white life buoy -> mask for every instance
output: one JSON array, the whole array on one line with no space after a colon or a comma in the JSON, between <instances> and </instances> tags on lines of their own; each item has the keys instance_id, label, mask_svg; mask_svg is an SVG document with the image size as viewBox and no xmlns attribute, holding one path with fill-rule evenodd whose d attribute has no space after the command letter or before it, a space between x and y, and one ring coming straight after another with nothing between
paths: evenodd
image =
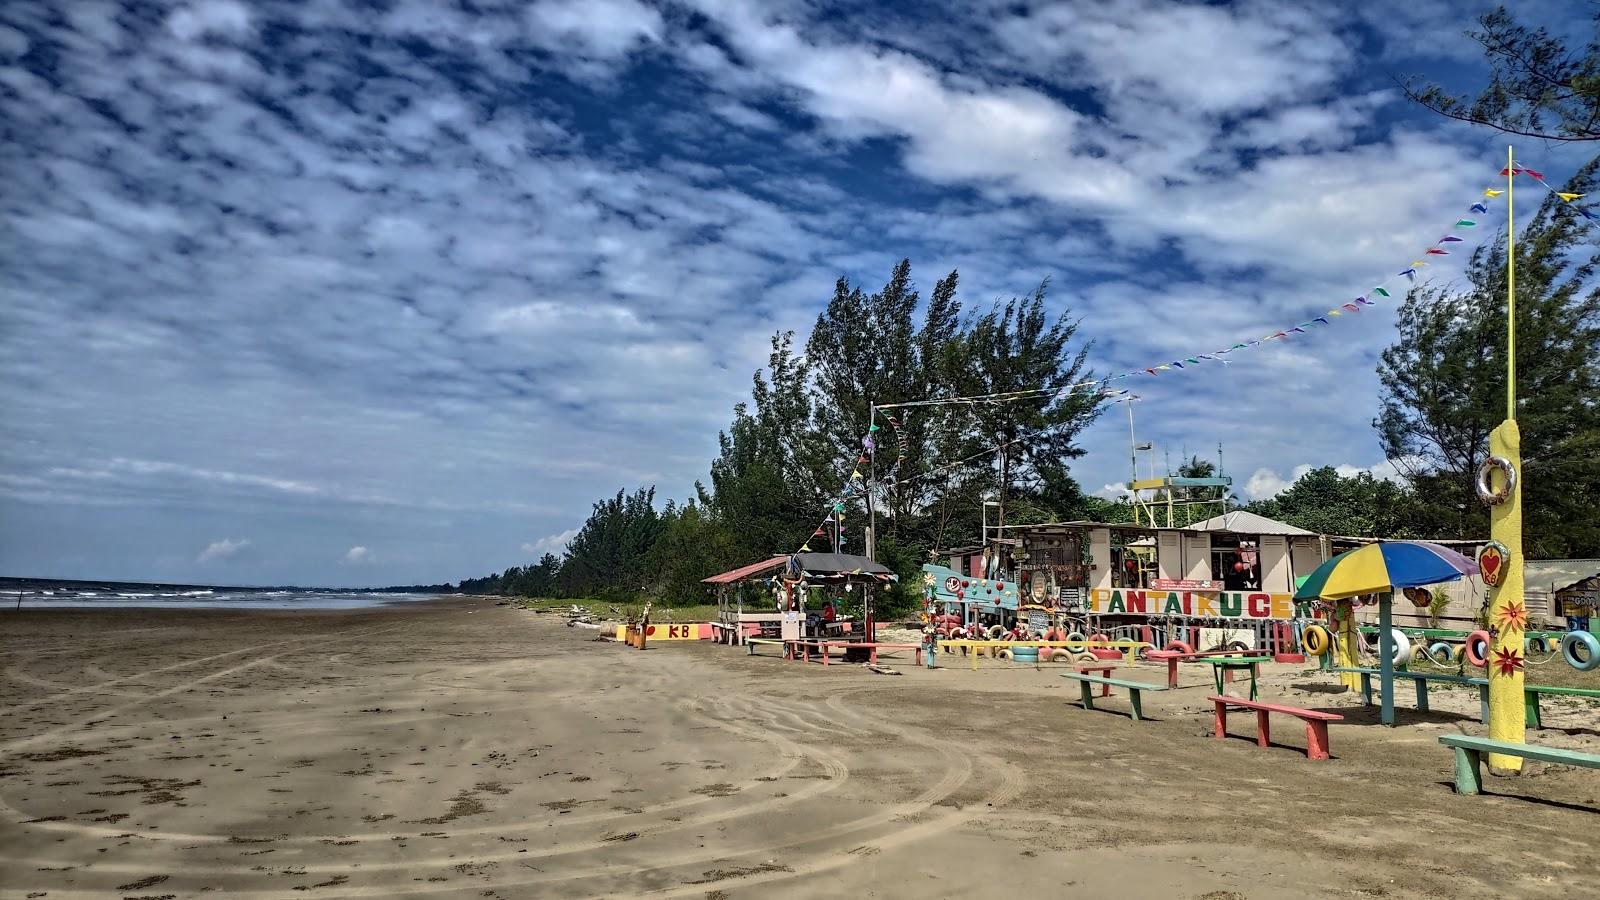
<instances>
[{"instance_id":1,"label":"white life buoy","mask_svg":"<svg viewBox=\"0 0 1600 900\"><path fill-rule=\"evenodd\" d=\"M1392 658L1394 665L1401 666L1409 664L1413 656L1413 646L1408 636L1397 628L1391 628L1390 631L1394 649Z\"/></svg>"},{"instance_id":2,"label":"white life buoy","mask_svg":"<svg viewBox=\"0 0 1600 900\"><path fill-rule=\"evenodd\" d=\"M1490 456L1479 466L1475 482L1476 492L1480 500L1490 505L1499 505L1509 498L1517 483L1517 473L1510 460L1499 456ZM1504 484L1498 491L1492 488L1491 472L1498 469L1504 477Z\"/></svg>"}]
</instances>

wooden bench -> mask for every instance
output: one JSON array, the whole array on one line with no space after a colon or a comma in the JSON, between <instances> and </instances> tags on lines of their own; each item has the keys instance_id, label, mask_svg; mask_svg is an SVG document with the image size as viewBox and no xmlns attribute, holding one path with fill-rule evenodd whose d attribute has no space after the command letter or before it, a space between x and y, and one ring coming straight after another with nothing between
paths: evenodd
<instances>
[{"instance_id":1,"label":"wooden bench","mask_svg":"<svg viewBox=\"0 0 1600 900\"><path fill-rule=\"evenodd\" d=\"M785 652L785 659L789 656L787 642L781 639L748 637L743 641L747 649L747 655L756 656L756 648L760 645L775 645L783 647Z\"/></svg>"},{"instance_id":2,"label":"wooden bench","mask_svg":"<svg viewBox=\"0 0 1600 900\"><path fill-rule=\"evenodd\" d=\"M1542 723L1539 699L1541 694L1595 698L1600 698L1600 690L1533 685L1524 685L1525 707L1525 725L1530 728L1542 728Z\"/></svg>"},{"instance_id":3,"label":"wooden bench","mask_svg":"<svg viewBox=\"0 0 1600 900\"><path fill-rule=\"evenodd\" d=\"M1506 742L1487 738L1464 735L1443 735L1438 738L1441 744L1455 751L1455 789L1458 794L1479 794L1482 790L1481 765L1484 754L1495 753L1552 763L1600 769L1600 755L1590 754L1556 748Z\"/></svg>"},{"instance_id":4,"label":"wooden bench","mask_svg":"<svg viewBox=\"0 0 1600 900\"><path fill-rule=\"evenodd\" d=\"M824 640L819 642L823 665L828 665L830 657L829 648L834 647L842 647L848 650L854 648L866 648L869 653L869 663L876 664L879 649L902 650L911 650L915 652L915 664L920 666L922 662L922 648L921 644L853 641L838 641Z\"/></svg>"},{"instance_id":5,"label":"wooden bench","mask_svg":"<svg viewBox=\"0 0 1600 900\"><path fill-rule=\"evenodd\" d=\"M1163 691L1169 689L1165 686L1144 682L1129 681L1076 673L1063 673L1062 677L1076 681L1080 684L1082 706L1089 711L1094 709L1094 698L1093 685L1101 685L1103 689L1102 696L1109 696L1109 687L1120 687L1126 689L1129 693L1131 709L1131 718L1136 721L1142 721L1141 692L1146 691Z\"/></svg>"},{"instance_id":6,"label":"wooden bench","mask_svg":"<svg viewBox=\"0 0 1600 900\"><path fill-rule=\"evenodd\" d=\"M1469 685L1478 688L1480 704L1480 723L1488 723L1488 679L1443 674L1419 673L1396 669L1392 674L1397 678L1408 678L1414 682L1416 693L1416 709L1426 712L1430 710L1428 688L1428 682ZM1335 673L1351 673L1361 675L1363 703L1368 706L1373 705L1372 678L1381 674L1381 670L1373 668L1344 668L1337 667L1327 670Z\"/></svg>"},{"instance_id":7,"label":"wooden bench","mask_svg":"<svg viewBox=\"0 0 1600 900\"><path fill-rule=\"evenodd\" d=\"M1213 696L1208 699L1215 704L1215 739L1222 740L1226 738L1226 724L1227 708L1232 707L1255 710L1257 719L1257 745L1264 748L1270 746L1269 713L1280 713L1294 716L1305 721L1307 732L1307 758L1324 760L1329 758L1328 723L1343 720L1341 715L1283 705L1223 696Z\"/></svg>"}]
</instances>

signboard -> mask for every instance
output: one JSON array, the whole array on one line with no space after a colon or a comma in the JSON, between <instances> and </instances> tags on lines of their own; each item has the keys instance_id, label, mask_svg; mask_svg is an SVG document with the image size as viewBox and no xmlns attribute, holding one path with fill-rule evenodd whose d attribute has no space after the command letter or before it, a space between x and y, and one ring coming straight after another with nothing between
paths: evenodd
<instances>
[{"instance_id":1,"label":"signboard","mask_svg":"<svg viewBox=\"0 0 1600 900\"><path fill-rule=\"evenodd\" d=\"M1208 592L1125 589L1091 589L1089 612L1097 614L1116 614L1184 616L1207 618L1274 619L1289 619L1296 616L1309 617L1313 614L1309 603L1301 603L1298 610L1292 594L1255 591L1234 591Z\"/></svg>"},{"instance_id":2,"label":"signboard","mask_svg":"<svg viewBox=\"0 0 1600 900\"><path fill-rule=\"evenodd\" d=\"M1558 604L1560 608L1560 614L1568 616L1581 616L1592 615L1600 606L1600 592L1585 591L1583 592L1564 592L1557 595Z\"/></svg>"},{"instance_id":3,"label":"signboard","mask_svg":"<svg viewBox=\"0 0 1600 900\"><path fill-rule=\"evenodd\" d=\"M1224 589L1224 585L1222 581L1207 579L1164 579L1158 578L1151 581L1151 589L1163 591L1220 591Z\"/></svg>"},{"instance_id":4,"label":"signboard","mask_svg":"<svg viewBox=\"0 0 1600 900\"><path fill-rule=\"evenodd\" d=\"M1033 609L1028 611L1028 627L1034 634L1042 633L1050 627L1051 623L1049 612Z\"/></svg>"}]
</instances>

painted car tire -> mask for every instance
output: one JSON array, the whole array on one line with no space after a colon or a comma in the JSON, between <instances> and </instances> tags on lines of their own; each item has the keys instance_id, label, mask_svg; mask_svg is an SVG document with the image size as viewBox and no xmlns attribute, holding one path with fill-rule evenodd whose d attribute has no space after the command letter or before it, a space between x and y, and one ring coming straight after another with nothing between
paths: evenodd
<instances>
[{"instance_id":1,"label":"painted car tire","mask_svg":"<svg viewBox=\"0 0 1600 900\"><path fill-rule=\"evenodd\" d=\"M1228 642L1222 649L1239 652L1248 652L1254 649L1245 641L1241 640L1234 640Z\"/></svg>"},{"instance_id":2,"label":"painted car tire","mask_svg":"<svg viewBox=\"0 0 1600 900\"><path fill-rule=\"evenodd\" d=\"M1087 639L1091 642L1108 642L1112 639L1103 633L1097 633L1092 635Z\"/></svg>"},{"instance_id":3,"label":"painted car tire","mask_svg":"<svg viewBox=\"0 0 1600 900\"><path fill-rule=\"evenodd\" d=\"M1393 664L1397 666L1403 666L1410 663L1414 654L1414 649L1410 639L1405 633L1396 628L1391 628L1391 637L1394 647Z\"/></svg>"},{"instance_id":4,"label":"painted car tire","mask_svg":"<svg viewBox=\"0 0 1600 900\"><path fill-rule=\"evenodd\" d=\"M1506 457L1490 456L1479 466L1475 481L1475 487L1477 495L1481 501L1492 506L1505 502L1516 488L1518 477L1515 468ZM1497 468L1504 474L1505 484L1500 490L1493 490L1490 486L1490 473Z\"/></svg>"},{"instance_id":5,"label":"painted car tire","mask_svg":"<svg viewBox=\"0 0 1600 900\"><path fill-rule=\"evenodd\" d=\"M1487 662L1487 655L1491 641L1491 637L1487 631L1477 630L1468 635L1465 642L1465 660L1474 667L1484 667Z\"/></svg>"},{"instance_id":6,"label":"painted car tire","mask_svg":"<svg viewBox=\"0 0 1600 900\"><path fill-rule=\"evenodd\" d=\"M1573 631L1566 634L1562 639L1561 647L1565 661L1577 671L1590 671L1600 666L1600 639L1588 632ZM1587 659L1582 661L1578 659L1575 651L1578 644L1583 644L1587 652Z\"/></svg>"},{"instance_id":7,"label":"painted car tire","mask_svg":"<svg viewBox=\"0 0 1600 900\"><path fill-rule=\"evenodd\" d=\"M1321 657L1331 649L1331 637L1326 628L1318 624L1310 624L1304 630L1302 636L1302 644L1307 654L1313 657Z\"/></svg>"},{"instance_id":8,"label":"painted car tire","mask_svg":"<svg viewBox=\"0 0 1600 900\"><path fill-rule=\"evenodd\" d=\"M1049 661L1054 662L1071 662L1073 657L1071 652L1062 648L1057 648L1050 651Z\"/></svg>"},{"instance_id":9,"label":"painted car tire","mask_svg":"<svg viewBox=\"0 0 1600 900\"><path fill-rule=\"evenodd\" d=\"M1195 651L1188 644L1182 641L1174 641L1168 643L1163 649L1170 651L1179 652L1187 654L1191 654Z\"/></svg>"},{"instance_id":10,"label":"painted car tire","mask_svg":"<svg viewBox=\"0 0 1600 900\"><path fill-rule=\"evenodd\" d=\"M1441 641L1435 643L1428 647L1426 655L1430 661L1440 664L1446 663L1450 661L1452 654L1452 647L1447 643Z\"/></svg>"},{"instance_id":11,"label":"painted car tire","mask_svg":"<svg viewBox=\"0 0 1600 900\"><path fill-rule=\"evenodd\" d=\"M986 635L988 640L998 640L1005 632L1004 628L998 624L992 626L987 630Z\"/></svg>"},{"instance_id":12,"label":"painted car tire","mask_svg":"<svg viewBox=\"0 0 1600 900\"><path fill-rule=\"evenodd\" d=\"M1083 633L1078 631L1073 631L1068 633L1065 639L1068 642L1074 642L1081 643L1086 641L1087 639Z\"/></svg>"},{"instance_id":13,"label":"painted car tire","mask_svg":"<svg viewBox=\"0 0 1600 900\"><path fill-rule=\"evenodd\" d=\"M1013 650L1003 648L999 650L998 649L997 658L1009 660L1014 658Z\"/></svg>"},{"instance_id":14,"label":"painted car tire","mask_svg":"<svg viewBox=\"0 0 1600 900\"><path fill-rule=\"evenodd\" d=\"M1099 658L1092 653L1085 651L1081 651L1075 655L1076 661L1080 663L1092 663L1099 662Z\"/></svg>"},{"instance_id":15,"label":"painted car tire","mask_svg":"<svg viewBox=\"0 0 1600 900\"><path fill-rule=\"evenodd\" d=\"M1450 656L1451 661L1458 664L1465 662L1465 644L1453 646Z\"/></svg>"}]
</instances>

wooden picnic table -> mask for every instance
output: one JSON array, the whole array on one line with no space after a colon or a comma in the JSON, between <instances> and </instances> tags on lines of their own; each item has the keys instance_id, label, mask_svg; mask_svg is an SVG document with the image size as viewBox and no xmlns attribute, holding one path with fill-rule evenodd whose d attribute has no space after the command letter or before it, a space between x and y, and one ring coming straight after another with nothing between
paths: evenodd
<instances>
[{"instance_id":1,"label":"wooden picnic table","mask_svg":"<svg viewBox=\"0 0 1600 900\"><path fill-rule=\"evenodd\" d=\"M1259 663L1272 661L1270 656L1244 656L1242 657L1211 657L1203 658L1199 661L1213 666L1214 681L1217 695L1224 695L1224 682L1232 683L1234 671L1248 671L1250 675L1250 688L1249 699L1256 700L1259 695L1258 683Z\"/></svg>"},{"instance_id":2,"label":"wooden picnic table","mask_svg":"<svg viewBox=\"0 0 1600 900\"><path fill-rule=\"evenodd\" d=\"M1219 650L1191 652L1164 650L1152 650L1147 654L1147 658L1153 660L1163 660L1167 662L1168 688L1174 688L1178 686L1177 669L1179 661L1187 661L1204 660L1208 658L1222 656L1241 656L1250 652L1241 650Z\"/></svg>"}]
</instances>

